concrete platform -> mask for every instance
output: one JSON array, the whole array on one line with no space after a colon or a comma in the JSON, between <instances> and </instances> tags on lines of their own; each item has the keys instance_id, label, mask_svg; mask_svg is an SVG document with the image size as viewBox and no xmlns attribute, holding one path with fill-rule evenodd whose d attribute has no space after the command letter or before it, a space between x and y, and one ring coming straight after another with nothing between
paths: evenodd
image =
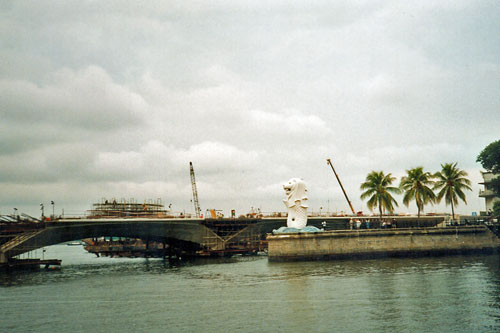
<instances>
[{"instance_id":1,"label":"concrete platform","mask_svg":"<svg viewBox=\"0 0 500 333\"><path fill-rule=\"evenodd\" d=\"M33 270L38 269L43 265L46 269L52 266L61 266L62 261L58 259L11 259L8 263L0 264L0 270L8 271L15 270Z\"/></svg>"},{"instance_id":2,"label":"concrete platform","mask_svg":"<svg viewBox=\"0 0 500 333\"><path fill-rule=\"evenodd\" d=\"M436 228L379 229L327 231L319 233L294 233L270 234L266 237L268 244L268 256L270 261L320 260L356 258L390 257L405 256L422 256L473 253L489 253L498 251L500 247L500 238L483 225L479 226L464 226Z\"/></svg>"}]
</instances>

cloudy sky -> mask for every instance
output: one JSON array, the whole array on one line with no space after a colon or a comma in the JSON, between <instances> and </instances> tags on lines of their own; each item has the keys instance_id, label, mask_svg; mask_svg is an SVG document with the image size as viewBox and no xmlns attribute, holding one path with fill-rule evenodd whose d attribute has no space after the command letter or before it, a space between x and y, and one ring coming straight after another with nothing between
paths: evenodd
<instances>
[{"instance_id":1,"label":"cloudy sky","mask_svg":"<svg viewBox=\"0 0 500 333\"><path fill-rule=\"evenodd\" d=\"M358 188L370 171L379 170L401 177L407 169L421 165L430 172L438 171L442 163L455 162L469 173L474 191L468 193L468 205L459 205L460 214L484 209L484 201L478 197L481 166L474 161L484 146L500 138L500 7L496 1L270 1L19 1L0 1L0 214L10 214L14 209L38 216L40 202L51 210L50 201L56 201L56 213L81 214L102 198L161 199L176 211L192 212L189 160L194 164L201 207L248 212L254 206L265 212L284 211L282 183L293 177L303 178L308 185L310 206L312 210L348 211L348 207L326 159L331 157L356 210L368 211ZM426 208L426 212L450 211L443 204ZM398 212L416 212L416 207L399 205Z\"/></svg>"}]
</instances>

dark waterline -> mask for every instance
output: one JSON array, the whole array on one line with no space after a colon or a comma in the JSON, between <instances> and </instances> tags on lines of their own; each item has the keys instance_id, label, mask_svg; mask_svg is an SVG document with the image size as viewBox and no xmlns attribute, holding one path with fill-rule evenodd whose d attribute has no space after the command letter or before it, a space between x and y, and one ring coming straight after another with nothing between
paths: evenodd
<instances>
[{"instance_id":1,"label":"dark waterline","mask_svg":"<svg viewBox=\"0 0 500 333\"><path fill-rule=\"evenodd\" d=\"M315 262L269 263L265 256L199 260L176 263L155 259L123 259L97 258L83 251L82 247L59 245L48 248L45 257L63 259L63 266L57 270L0 274L0 298L2 313L0 324L2 331L31 331L36 332L73 331L198 331L209 332L232 331L256 332L267 331L366 331L487 332L500 331L500 256L456 256L433 258L416 258Z\"/></svg>"}]
</instances>

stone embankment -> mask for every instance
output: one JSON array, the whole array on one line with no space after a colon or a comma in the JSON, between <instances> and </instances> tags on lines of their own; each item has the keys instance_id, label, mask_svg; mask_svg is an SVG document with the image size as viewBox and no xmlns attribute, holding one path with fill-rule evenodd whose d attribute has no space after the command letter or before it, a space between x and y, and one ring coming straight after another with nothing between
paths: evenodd
<instances>
[{"instance_id":1,"label":"stone embankment","mask_svg":"<svg viewBox=\"0 0 500 333\"><path fill-rule=\"evenodd\" d=\"M476 253L490 253L500 250L500 238L496 235L485 225L478 226L463 226L439 228L378 229L329 231L316 233L298 233L272 234L267 235L269 261L314 260L357 258L389 257L406 256L421 256L455 254Z\"/></svg>"}]
</instances>

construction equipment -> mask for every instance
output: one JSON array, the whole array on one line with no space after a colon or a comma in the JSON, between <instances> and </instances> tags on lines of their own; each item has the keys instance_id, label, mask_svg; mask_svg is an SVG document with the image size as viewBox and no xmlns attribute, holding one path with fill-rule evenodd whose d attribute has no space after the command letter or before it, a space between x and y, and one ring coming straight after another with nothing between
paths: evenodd
<instances>
[{"instance_id":1,"label":"construction equipment","mask_svg":"<svg viewBox=\"0 0 500 333\"><path fill-rule=\"evenodd\" d=\"M197 189L196 184L194 171L192 162L190 162L190 172L192 187L193 196L193 200L196 216L199 217L201 216L201 211L198 198Z\"/></svg>"},{"instance_id":2,"label":"construction equipment","mask_svg":"<svg viewBox=\"0 0 500 333\"><path fill-rule=\"evenodd\" d=\"M336 172L330 159L327 159L327 162L331 167L335 175L340 186L347 201L354 216L356 213L353 207L351 202L348 197L344 188Z\"/></svg>"}]
</instances>

